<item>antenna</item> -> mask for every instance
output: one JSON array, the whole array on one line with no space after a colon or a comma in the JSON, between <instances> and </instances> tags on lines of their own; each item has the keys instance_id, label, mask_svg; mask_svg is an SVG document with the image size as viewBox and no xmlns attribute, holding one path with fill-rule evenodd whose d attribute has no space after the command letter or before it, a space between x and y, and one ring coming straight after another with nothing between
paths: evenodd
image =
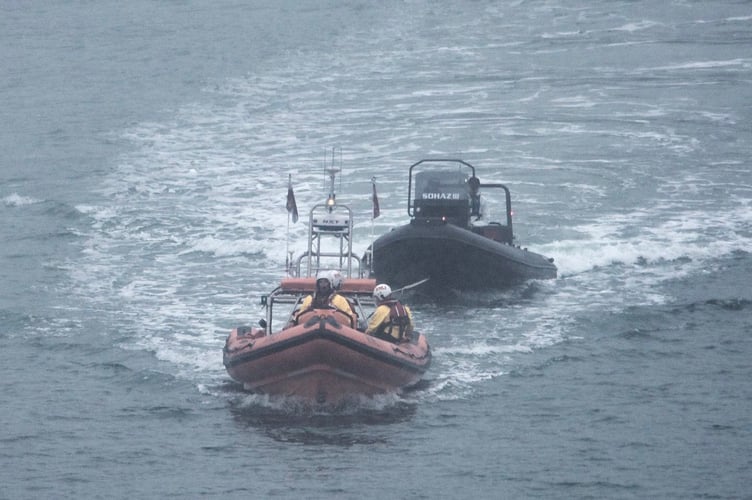
<instances>
[{"instance_id":1,"label":"antenna","mask_svg":"<svg viewBox=\"0 0 752 500\"><path fill-rule=\"evenodd\" d=\"M341 148L332 147L331 166L326 167L326 159L325 162L325 172L329 178L329 191L326 203L326 205L330 213L332 212L336 204L336 198L335 179L337 173L341 172L342 158L342 152ZM340 155L339 168L335 164L335 155L338 148ZM342 178L340 176L340 191L341 189Z\"/></svg>"}]
</instances>

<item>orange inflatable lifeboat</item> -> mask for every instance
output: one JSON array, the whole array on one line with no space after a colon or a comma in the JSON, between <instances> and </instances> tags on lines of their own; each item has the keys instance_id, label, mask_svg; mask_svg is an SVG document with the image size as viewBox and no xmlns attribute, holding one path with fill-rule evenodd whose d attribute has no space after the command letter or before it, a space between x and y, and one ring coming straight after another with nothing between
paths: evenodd
<instances>
[{"instance_id":1,"label":"orange inflatable lifeboat","mask_svg":"<svg viewBox=\"0 0 752 500\"><path fill-rule=\"evenodd\" d=\"M269 332L274 324L273 307L283 303L296 305L315 288L314 278L287 278L264 301L269 309L264 328L250 327L238 327L231 331L224 348L224 364L231 377L242 384L246 390L272 395L295 397L311 403L335 405L353 398L400 391L417 383L429 367L431 360L430 347L424 335L415 331L408 341L396 343L368 335L357 329L348 315L333 309L313 309L301 315L296 325ZM373 306L371 295L376 282L371 279L346 279L339 293L348 299L359 315L364 314L364 307Z\"/></svg>"},{"instance_id":2,"label":"orange inflatable lifeboat","mask_svg":"<svg viewBox=\"0 0 752 500\"><path fill-rule=\"evenodd\" d=\"M268 311L258 327L240 327L233 329L226 341L223 352L223 361L229 375L247 390L277 396L295 397L316 404L337 404L349 399L399 391L417 383L429 367L431 360L430 347L424 335L414 330L409 338L397 343L364 334L368 314L376 305L372 296L376 281L365 277L371 275L371 269L362 269L364 262L355 255L352 248L353 218L350 208L337 202L334 192L336 168L330 168L331 190L325 203L315 205L310 211L308 225L308 250L287 266L288 278L283 279L278 287L261 301ZM297 314L305 298L315 291L315 274L326 269L339 271L337 294L347 299L354 316L334 308L312 309ZM295 205L291 181L288 193L288 210ZM335 242L326 247L324 240Z\"/></svg>"}]
</instances>

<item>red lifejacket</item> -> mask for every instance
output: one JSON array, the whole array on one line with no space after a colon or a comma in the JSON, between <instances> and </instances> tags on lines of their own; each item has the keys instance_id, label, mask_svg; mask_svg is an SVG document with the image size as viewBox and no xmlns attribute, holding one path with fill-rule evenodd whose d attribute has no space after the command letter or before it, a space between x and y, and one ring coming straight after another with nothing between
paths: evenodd
<instances>
[{"instance_id":1,"label":"red lifejacket","mask_svg":"<svg viewBox=\"0 0 752 500\"><path fill-rule=\"evenodd\" d=\"M390 308L389 319L381 324L377 330L376 335L385 339L399 341L407 338L409 332L410 322L410 317L408 312L405 308L399 301L393 299L384 302L380 305L385 305Z\"/></svg>"}]
</instances>

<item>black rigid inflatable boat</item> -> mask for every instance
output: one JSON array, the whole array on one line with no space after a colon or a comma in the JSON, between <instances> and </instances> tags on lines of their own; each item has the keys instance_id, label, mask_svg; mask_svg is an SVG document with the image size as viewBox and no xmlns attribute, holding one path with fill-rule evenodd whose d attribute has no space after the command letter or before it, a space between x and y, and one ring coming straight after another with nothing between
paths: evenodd
<instances>
[{"instance_id":1,"label":"black rigid inflatable boat","mask_svg":"<svg viewBox=\"0 0 752 500\"><path fill-rule=\"evenodd\" d=\"M460 159L424 159L412 165L409 170L408 207L410 223L396 228L376 239L367 250L364 259L371 267L373 275L380 282L385 282L396 288L429 278L422 289L428 292L447 286L454 289L476 289L501 288L533 279L551 279L556 277L557 269L552 259L516 246L514 242L510 191L505 185L496 183L481 183L475 174L475 167ZM487 221L481 201L481 192L503 192L505 217L502 221Z\"/></svg>"}]
</instances>

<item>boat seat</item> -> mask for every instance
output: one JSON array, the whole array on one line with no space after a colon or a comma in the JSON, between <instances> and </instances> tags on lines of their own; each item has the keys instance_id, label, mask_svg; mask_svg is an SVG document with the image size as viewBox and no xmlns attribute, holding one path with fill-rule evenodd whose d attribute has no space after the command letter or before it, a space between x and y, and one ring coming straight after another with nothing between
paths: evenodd
<instances>
[{"instance_id":1,"label":"boat seat","mask_svg":"<svg viewBox=\"0 0 752 500\"><path fill-rule=\"evenodd\" d=\"M323 310L323 312L331 312L336 321L341 324L353 328L357 328L357 315L354 317L349 316L348 314L340 310L332 308ZM296 325L303 325L312 319L322 315L322 310L310 309L301 313L297 318Z\"/></svg>"}]
</instances>

